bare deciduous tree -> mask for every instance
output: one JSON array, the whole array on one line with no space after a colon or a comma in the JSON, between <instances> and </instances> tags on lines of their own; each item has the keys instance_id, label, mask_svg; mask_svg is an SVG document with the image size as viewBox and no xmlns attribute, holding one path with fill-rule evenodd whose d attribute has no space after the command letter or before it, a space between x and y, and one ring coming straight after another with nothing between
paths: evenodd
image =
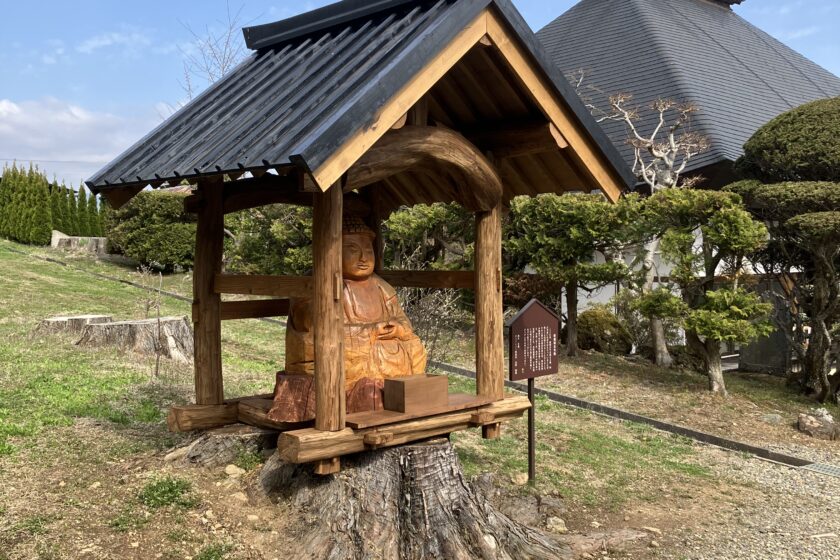
<instances>
[{"instance_id":1,"label":"bare deciduous tree","mask_svg":"<svg viewBox=\"0 0 840 560\"><path fill-rule=\"evenodd\" d=\"M190 100L196 93L195 81L203 82L208 85L216 82L228 73L245 58L246 51L241 34L243 5L233 12L229 2L226 5L225 19L218 20L219 30L206 26L203 34L199 34L187 24L180 22L193 39L187 47L178 47L183 57L183 81L181 85Z\"/></svg>"},{"instance_id":2,"label":"bare deciduous tree","mask_svg":"<svg viewBox=\"0 0 840 560\"><path fill-rule=\"evenodd\" d=\"M655 127L648 133L642 133L639 126L642 113L639 107L631 105L632 95L625 93L609 95L606 107L599 106L594 100L595 96L606 97L604 93L596 87L586 82L587 71L580 69L567 75L569 80L582 100L597 122L615 121L624 122L628 131L628 143L634 147L634 160L633 171L639 180L645 183L653 193L663 189L680 187L689 188L703 180L699 175L685 177L684 173L691 159L709 149L709 142L707 138L690 130L691 117L699 110L695 105L667 99L657 99L649 108L657 117ZM655 257L660 248L660 236L654 236L637 251L634 265L642 267L642 282L635 288L642 293L648 293L653 288L657 275ZM656 363L661 366L670 366L673 360L668 352L664 325L661 319L652 316L650 323Z\"/></svg>"}]
</instances>

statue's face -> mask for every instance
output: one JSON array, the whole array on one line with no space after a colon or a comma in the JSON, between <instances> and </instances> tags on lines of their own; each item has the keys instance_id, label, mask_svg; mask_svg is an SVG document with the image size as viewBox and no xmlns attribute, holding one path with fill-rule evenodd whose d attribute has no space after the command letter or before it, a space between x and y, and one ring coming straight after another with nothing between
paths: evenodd
<instances>
[{"instance_id":1,"label":"statue's face","mask_svg":"<svg viewBox=\"0 0 840 560\"><path fill-rule=\"evenodd\" d=\"M361 234L346 234L343 236L342 259L342 273L344 277L354 280L362 280L371 276L374 272L375 260L372 239L369 235Z\"/></svg>"}]
</instances>

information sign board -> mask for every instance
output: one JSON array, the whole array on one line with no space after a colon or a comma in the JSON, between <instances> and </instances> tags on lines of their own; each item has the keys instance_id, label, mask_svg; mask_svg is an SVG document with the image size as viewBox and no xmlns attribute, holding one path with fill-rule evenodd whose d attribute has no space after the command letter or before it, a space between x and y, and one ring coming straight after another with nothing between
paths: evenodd
<instances>
[{"instance_id":1,"label":"information sign board","mask_svg":"<svg viewBox=\"0 0 840 560\"><path fill-rule=\"evenodd\" d=\"M521 311L508 322L509 332L509 372L512 382L558 373L558 352L559 318L548 308L536 299L532 299Z\"/></svg>"}]
</instances>

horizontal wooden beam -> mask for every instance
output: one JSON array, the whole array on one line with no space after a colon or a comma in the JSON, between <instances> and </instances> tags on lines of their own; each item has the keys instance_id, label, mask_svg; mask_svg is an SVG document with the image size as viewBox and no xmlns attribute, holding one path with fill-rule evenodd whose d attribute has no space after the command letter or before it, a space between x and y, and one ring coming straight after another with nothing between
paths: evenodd
<instances>
[{"instance_id":1,"label":"horizontal wooden beam","mask_svg":"<svg viewBox=\"0 0 840 560\"><path fill-rule=\"evenodd\" d=\"M311 276L285 276L239 275L220 274L216 276L214 288L215 293L266 296L282 298L311 298L313 286ZM474 271L399 271L383 271L379 274L385 281L395 287L431 288L436 289L474 289ZM288 311L278 300L255 300L246 302L223 302L223 320L230 319L255 318L285 315ZM265 315L246 315L260 312L260 304L264 305Z\"/></svg>"},{"instance_id":2,"label":"horizontal wooden beam","mask_svg":"<svg viewBox=\"0 0 840 560\"><path fill-rule=\"evenodd\" d=\"M311 428L281 433L278 443L278 449L282 458L293 463L306 463L330 459L375 448L394 446L467 429L475 425L477 411L473 409L434 416L403 423L393 424L377 428L355 430L348 428L334 432L321 431ZM478 412L487 412L493 415L494 421L498 422L512 419L520 416L531 406L526 396L512 396L481 408Z\"/></svg>"},{"instance_id":3,"label":"horizontal wooden beam","mask_svg":"<svg viewBox=\"0 0 840 560\"><path fill-rule=\"evenodd\" d=\"M290 299L270 299L268 300L258 300L238 301L222 302L221 309L221 320L256 319L260 318L273 317L288 316L290 309Z\"/></svg>"},{"instance_id":4,"label":"horizontal wooden beam","mask_svg":"<svg viewBox=\"0 0 840 560\"><path fill-rule=\"evenodd\" d=\"M388 270L379 273L380 277L390 284L395 287L429 288L448 289L475 289L475 275L473 271L412 271L402 270L396 271Z\"/></svg>"},{"instance_id":5,"label":"horizontal wooden beam","mask_svg":"<svg viewBox=\"0 0 840 560\"><path fill-rule=\"evenodd\" d=\"M307 426L311 426L313 422L302 422L294 423L274 422L268 418L268 414L274 403L272 395L265 395L261 397L244 398L239 401L238 406L238 421L245 424L271 430L282 431L293 429L299 429Z\"/></svg>"},{"instance_id":6,"label":"horizontal wooden beam","mask_svg":"<svg viewBox=\"0 0 840 560\"><path fill-rule=\"evenodd\" d=\"M170 409L167 419L167 425L170 432L185 432L215 428L238 422L238 405L236 401L219 405L196 405L174 406Z\"/></svg>"},{"instance_id":7,"label":"horizontal wooden beam","mask_svg":"<svg viewBox=\"0 0 840 560\"><path fill-rule=\"evenodd\" d=\"M303 182L303 176L299 173L293 173L289 175L278 175L267 173L258 177L225 182L223 188L224 213L226 214L269 204L283 203L312 206L311 195L302 192ZM197 193L187 197L184 202L184 208L189 213L197 213L204 203L201 193Z\"/></svg>"},{"instance_id":8,"label":"horizontal wooden beam","mask_svg":"<svg viewBox=\"0 0 840 560\"><path fill-rule=\"evenodd\" d=\"M225 182L223 188L223 201L224 213L227 214L273 204L287 204L308 207L313 206L313 200L311 192L307 192L307 181L303 174L277 175L266 173L258 177ZM352 213L365 217L370 213L370 204L360 196L354 193L350 193L345 196L345 204ZM197 213L203 204L203 199L200 192L187 197L184 202L185 211L189 213Z\"/></svg>"},{"instance_id":9,"label":"horizontal wooden beam","mask_svg":"<svg viewBox=\"0 0 840 560\"><path fill-rule=\"evenodd\" d=\"M507 159L527 155L562 150L568 147L568 143L554 123L544 122L503 123L493 126L487 126L480 129L465 132L465 136L484 151L489 152L497 159Z\"/></svg>"},{"instance_id":10,"label":"horizontal wooden beam","mask_svg":"<svg viewBox=\"0 0 840 560\"><path fill-rule=\"evenodd\" d=\"M221 427L239 422L280 431L288 429L300 428L307 423L275 423L268 420L266 415L271 406L273 395L268 394L230 399L219 405L178 405L171 407L167 420L168 429L173 432L187 432L197 430L204 430Z\"/></svg>"},{"instance_id":11,"label":"horizontal wooden beam","mask_svg":"<svg viewBox=\"0 0 840 560\"><path fill-rule=\"evenodd\" d=\"M108 203L112 209L119 209L132 199L136 195L145 188L145 185L137 185L129 187L118 187L105 189L101 191L101 195Z\"/></svg>"},{"instance_id":12,"label":"horizontal wooden beam","mask_svg":"<svg viewBox=\"0 0 840 560\"><path fill-rule=\"evenodd\" d=\"M261 296L271 296L281 298L307 298L312 297L313 286L312 277L249 275L236 275L220 274L215 276L214 289L215 293L222 294L256 295Z\"/></svg>"},{"instance_id":13,"label":"horizontal wooden beam","mask_svg":"<svg viewBox=\"0 0 840 560\"><path fill-rule=\"evenodd\" d=\"M289 299L263 299L259 300L230 301L221 303L221 321L247 319L255 319L288 316L290 309L290 303ZM199 318L196 304L193 304L193 321L197 322Z\"/></svg>"}]
</instances>

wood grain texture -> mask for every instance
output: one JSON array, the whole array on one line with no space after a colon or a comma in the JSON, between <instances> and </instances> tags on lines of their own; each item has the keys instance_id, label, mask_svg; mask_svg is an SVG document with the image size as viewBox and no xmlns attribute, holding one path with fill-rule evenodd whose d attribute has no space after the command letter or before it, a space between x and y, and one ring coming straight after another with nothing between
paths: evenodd
<instances>
[{"instance_id":1,"label":"wood grain texture","mask_svg":"<svg viewBox=\"0 0 840 560\"><path fill-rule=\"evenodd\" d=\"M198 405L172 406L166 419L169 432L187 432L195 430L204 430L236 423L238 419L238 404L235 402L216 405Z\"/></svg>"},{"instance_id":2,"label":"wood grain texture","mask_svg":"<svg viewBox=\"0 0 840 560\"><path fill-rule=\"evenodd\" d=\"M475 285L475 273L471 271L427 271L387 270L380 273L380 277L394 287L405 287L451 289L473 289Z\"/></svg>"},{"instance_id":3,"label":"wood grain texture","mask_svg":"<svg viewBox=\"0 0 840 560\"><path fill-rule=\"evenodd\" d=\"M233 320L277 317L288 316L290 309L290 299L268 299L266 300L258 300L238 301L222 302L221 309L221 321Z\"/></svg>"},{"instance_id":4,"label":"wood grain texture","mask_svg":"<svg viewBox=\"0 0 840 560\"><path fill-rule=\"evenodd\" d=\"M340 289L342 270L342 229L343 195L341 185L337 183L324 193L314 193L313 224L313 314L314 370L316 398L316 430L335 431L344 429L346 409L344 359L344 311Z\"/></svg>"},{"instance_id":5,"label":"wood grain texture","mask_svg":"<svg viewBox=\"0 0 840 560\"><path fill-rule=\"evenodd\" d=\"M444 376L415 375L406 377L384 380L384 393L383 402L385 410L403 413L428 414L428 412L445 407L448 403L448 379Z\"/></svg>"},{"instance_id":6,"label":"wood grain texture","mask_svg":"<svg viewBox=\"0 0 840 560\"><path fill-rule=\"evenodd\" d=\"M538 70L523 46L519 42L508 30L500 18L489 10L486 17L487 33L507 63L530 92L532 98L566 139L575 157L579 159L595 184L589 186L601 188L612 201L617 201L623 189L623 183L593 141L584 135L583 129L571 111L560 98L547 78Z\"/></svg>"},{"instance_id":7,"label":"wood grain texture","mask_svg":"<svg viewBox=\"0 0 840 560\"><path fill-rule=\"evenodd\" d=\"M487 29L487 20L486 13L482 13L474 21L464 28L450 44L445 46L437 57L430 62L407 83L388 103L379 110L377 122L365 127L352 137L330 156L325 163L313 172L313 177L322 190L326 190L348 170L404 115L474 46L485 36Z\"/></svg>"},{"instance_id":8,"label":"wood grain texture","mask_svg":"<svg viewBox=\"0 0 840 560\"><path fill-rule=\"evenodd\" d=\"M198 216L193 284L194 303L197 307L197 320L194 324L194 358L196 403L200 405L215 405L222 404L224 397L221 350L221 298L214 290L215 277L221 272L222 264L224 227L223 202L223 186L220 178L200 181L198 187L204 201Z\"/></svg>"},{"instance_id":9,"label":"wood grain texture","mask_svg":"<svg viewBox=\"0 0 840 560\"><path fill-rule=\"evenodd\" d=\"M315 475L325 476L339 473L341 469L340 459L336 457L331 459L318 461L315 462L313 471Z\"/></svg>"},{"instance_id":10,"label":"wood grain texture","mask_svg":"<svg viewBox=\"0 0 840 560\"><path fill-rule=\"evenodd\" d=\"M403 413L386 410L381 410L348 414L345 422L348 427L356 430L399 423L426 417L469 409L476 409L491 403L492 399L469 394L455 393L449 394L446 404L436 409L431 408L413 413Z\"/></svg>"},{"instance_id":11,"label":"wood grain texture","mask_svg":"<svg viewBox=\"0 0 840 560\"><path fill-rule=\"evenodd\" d=\"M338 431L323 431L312 428L285 432L279 437L278 448L282 459L294 463L306 463L360 452L367 449L364 440L367 434L382 432L393 434L392 438L380 445L388 447L403 444L470 428L475 409L471 409L395 424L391 424L385 427L356 430L348 428ZM487 405L479 410L492 412L498 421L506 421L520 416L531 406L526 396L515 396Z\"/></svg>"},{"instance_id":12,"label":"wood grain texture","mask_svg":"<svg viewBox=\"0 0 840 560\"><path fill-rule=\"evenodd\" d=\"M490 212L478 213L476 218L475 267L476 280L475 314L476 334L476 382L478 395L499 399L503 398L504 376L505 369L504 358L501 243L502 229L501 217L503 208L499 205Z\"/></svg>"},{"instance_id":13,"label":"wood grain texture","mask_svg":"<svg viewBox=\"0 0 840 560\"><path fill-rule=\"evenodd\" d=\"M312 423L302 422L295 423L285 422L276 422L271 420L267 414L273 404L273 398L246 398L238 401L237 414L238 422L249 425L272 430L282 431L300 428Z\"/></svg>"},{"instance_id":14,"label":"wood grain texture","mask_svg":"<svg viewBox=\"0 0 840 560\"><path fill-rule=\"evenodd\" d=\"M144 189L146 185L116 188L104 190L101 192L101 196L108 202L111 208L115 210L119 209L130 201L135 196Z\"/></svg>"},{"instance_id":15,"label":"wood grain texture","mask_svg":"<svg viewBox=\"0 0 840 560\"><path fill-rule=\"evenodd\" d=\"M433 175L445 175L454 179L459 188L456 194L458 202L471 210L489 210L502 198L503 187L497 171L481 151L460 134L446 128L423 126L406 126L398 130L390 130L349 169L347 184L343 187L346 193L381 181L410 169L415 171L420 170Z\"/></svg>"},{"instance_id":16,"label":"wood grain texture","mask_svg":"<svg viewBox=\"0 0 840 560\"><path fill-rule=\"evenodd\" d=\"M502 124L477 130L465 132L465 136L478 147L487 152L491 152L496 159L506 159L531 154L562 150L568 147L568 143L554 124L546 122L535 122L533 123L524 123Z\"/></svg>"},{"instance_id":17,"label":"wood grain texture","mask_svg":"<svg viewBox=\"0 0 840 560\"><path fill-rule=\"evenodd\" d=\"M216 274L214 284L214 290L216 294L228 294L270 296L281 298L311 298L313 287L313 277L253 275L242 275Z\"/></svg>"}]
</instances>

